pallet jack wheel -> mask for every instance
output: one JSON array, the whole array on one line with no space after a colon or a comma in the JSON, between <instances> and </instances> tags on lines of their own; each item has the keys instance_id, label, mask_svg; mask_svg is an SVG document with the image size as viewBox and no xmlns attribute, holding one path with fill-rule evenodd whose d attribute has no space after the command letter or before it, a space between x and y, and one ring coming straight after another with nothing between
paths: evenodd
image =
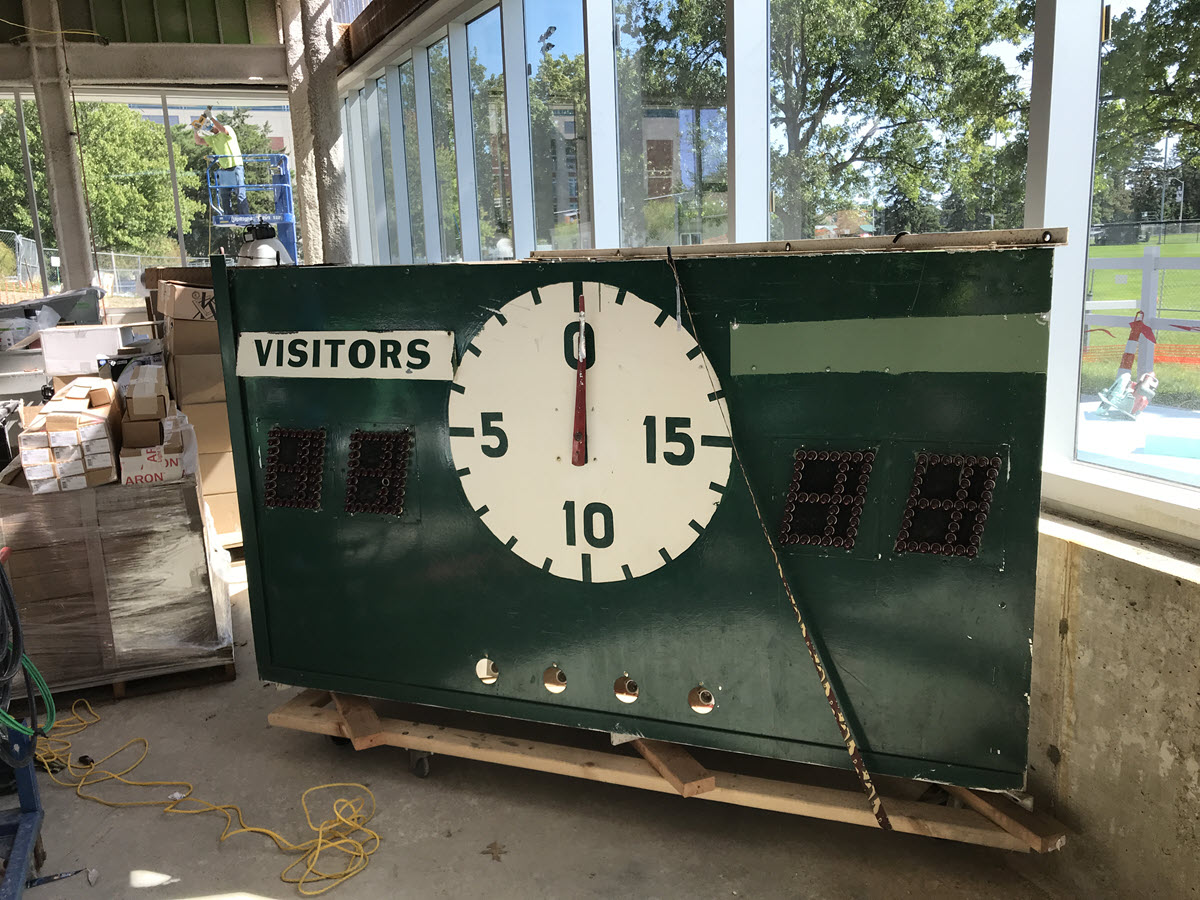
<instances>
[{"instance_id":1,"label":"pallet jack wheel","mask_svg":"<svg viewBox=\"0 0 1200 900\"><path fill-rule=\"evenodd\" d=\"M409 750L409 760L410 770L415 777L423 779L429 776L431 769L431 764L430 762L432 754L424 751Z\"/></svg>"}]
</instances>

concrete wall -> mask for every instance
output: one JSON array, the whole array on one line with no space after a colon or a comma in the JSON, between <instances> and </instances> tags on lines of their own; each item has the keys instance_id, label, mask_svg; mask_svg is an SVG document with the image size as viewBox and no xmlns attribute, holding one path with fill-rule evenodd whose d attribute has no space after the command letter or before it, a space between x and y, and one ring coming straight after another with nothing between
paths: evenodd
<instances>
[{"instance_id":1,"label":"concrete wall","mask_svg":"<svg viewBox=\"0 0 1200 900\"><path fill-rule=\"evenodd\" d=\"M1040 544L1031 705L1030 791L1052 814L1075 832L1062 853L1017 862L1030 876L1087 897L1200 898L1200 585L1190 579L1197 567L1138 550L1115 556L1116 541L1092 540L1086 532L1072 540L1070 528L1047 534L1044 526Z\"/></svg>"}]
</instances>

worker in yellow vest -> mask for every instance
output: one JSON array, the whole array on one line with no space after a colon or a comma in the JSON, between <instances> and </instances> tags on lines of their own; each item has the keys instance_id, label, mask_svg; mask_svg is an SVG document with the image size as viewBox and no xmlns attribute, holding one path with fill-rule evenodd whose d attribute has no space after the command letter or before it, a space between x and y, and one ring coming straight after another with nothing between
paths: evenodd
<instances>
[{"instance_id":1,"label":"worker in yellow vest","mask_svg":"<svg viewBox=\"0 0 1200 900\"><path fill-rule=\"evenodd\" d=\"M249 215L250 211L246 192L243 159L237 137L232 128L223 125L212 115L210 106L202 116L193 123L194 138L197 145L209 147L216 158L218 182L220 193L222 212L232 214L232 195L236 192L238 214Z\"/></svg>"}]
</instances>

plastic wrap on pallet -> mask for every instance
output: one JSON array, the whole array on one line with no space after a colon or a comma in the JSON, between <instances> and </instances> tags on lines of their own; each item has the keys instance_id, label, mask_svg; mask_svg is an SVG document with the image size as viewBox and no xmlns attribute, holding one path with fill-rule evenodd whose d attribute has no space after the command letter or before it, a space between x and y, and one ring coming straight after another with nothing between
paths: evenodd
<instances>
[{"instance_id":1,"label":"plastic wrap on pallet","mask_svg":"<svg viewBox=\"0 0 1200 900\"><path fill-rule=\"evenodd\" d=\"M35 660L55 690L119 681L232 660L232 641L228 592L222 587L214 601L203 533L203 520L194 477L169 484L138 487L114 485L66 493L34 495L23 482L19 462L0 473L0 541L11 548L9 572L24 627L27 653Z\"/></svg>"}]
</instances>

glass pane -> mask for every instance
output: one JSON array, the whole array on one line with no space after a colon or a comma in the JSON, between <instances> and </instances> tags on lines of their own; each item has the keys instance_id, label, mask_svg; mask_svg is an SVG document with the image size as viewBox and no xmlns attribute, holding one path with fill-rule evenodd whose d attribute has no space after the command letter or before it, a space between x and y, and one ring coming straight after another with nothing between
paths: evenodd
<instances>
[{"instance_id":1,"label":"glass pane","mask_svg":"<svg viewBox=\"0 0 1200 900\"><path fill-rule=\"evenodd\" d=\"M469 79L472 113L475 171L482 259L513 258L510 168L509 164L500 11L497 7L466 25L469 59Z\"/></svg>"},{"instance_id":2,"label":"glass pane","mask_svg":"<svg viewBox=\"0 0 1200 900\"><path fill-rule=\"evenodd\" d=\"M1196 156L1196 135L1189 124L1194 97L1177 89L1179 73L1191 70L1200 45L1196 37L1194 17L1183 4L1115 4L1111 40L1102 49L1093 205L1088 251L1076 453L1078 460L1200 487L1200 169Z\"/></svg>"},{"instance_id":3,"label":"glass pane","mask_svg":"<svg viewBox=\"0 0 1200 900\"><path fill-rule=\"evenodd\" d=\"M586 76L582 3L565 0L525 0L526 45L529 74L529 100L537 249L572 249L594 247L591 209Z\"/></svg>"},{"instance_id":4,"label":"glass pane","mask_svg":"<svg viewBox=\"0 0 1200 900\"><path fill-rule=\"evenodd\" d=\"M287 149L291 141L290 111L287 102L264 98L250 106L241 106L217 96L211 102L168 97L172 140L184 228L184 243L190 265L209 265L209 255L221 249L235 253L244 227L222 218L227 210L237 214L239 206L237 176L220 172L219 148L209 143L211 127L202 120L207 113L235 136L242 159L246 201L251 215L284 219L274 224L282 244L302 255L294 213L295 172ZM144 117L161 125L162 112L160 103L135 106ZM231 184L222 192L222 183Z\"/></svg>"},{"instance_id":5,"label":"glass pane","mask_svg":"<svg viewBox=\"0 0 1200 900\"><path fill-rule=\"evenodd\" d=\"M1033 4L1014 0L983 0L977 3L929 0L916 11L892 0L874 0L830 14L816 12L807 0L772 0L770 10L770 89L771 238L778 239L853 236L883 233L1022 227Z\"/></svg>"},{"instance_id":6,"label":"glass pane","mask_svg":"<svg viewBox=\"0 0 1200 900\"><path fill-rule=\"evenodd\" d=\"M48 291L55 293L63 289L58 246L51 217L39 118L34 100L22 100L33 173L39 221L45 256L43 260L39 260L28 195L15 101L10 93L8 99L0 100L0 140L5 148L4 163L0 168L3 177L0 181L0 304L12 303L43 296L41 269L45 267ZM0 349L4 349L5 341L0 341Z\"/></svg>"},{"instance_id":7,"label":"glass pane","mask_svg":"<svg viewBox=\"0 0 1200 900\"><path fill-rule=\"evenodd\" d=\"M435 172L438 189L441 252L443 261L462 260L462 251L456 161L448 39L443 39L428 49L429 71L435 158Z\"/></svg>"},{"instance_id":8,"label":"glass pane","mask_svg":"<svg viewBox=\"0 0 1200 900\"><path fill-rule=\"evenodd\" d=\"M662 3L639 0L619 0L613 5L618 37L616 59L622 246L723 242L727 240L727 96L725 0L668 0Z\"/></svg>"},{"instance_id":9,"label":"glass pane","mask_svg":"<svg viewBox=\"0 0 1200 900\"><path fill-rule=\"evenodd\" d=\"M410 225L414 263L426 263L424 215L421 187L421 174L416 111L416 92L412 61L410 60L399 66L401 102L404 133L404 155L407 180Z\"/></svg>"},{"instance_id":10,"label":"glass pane","mask_svg":"<svg viewBox=\"0 0 1200 900\"><path fill-rule=\"evenodd\" d=\"M379 77L376 83L377 87L376 94L380 127L380 137L382 157L382 170L384 185L384 192L391 258L393 262L399 261L399 238L397 228L394 175L392 167L391 128L389 114L389 104L385 77Z\"/></svg>"}]
</instances>

